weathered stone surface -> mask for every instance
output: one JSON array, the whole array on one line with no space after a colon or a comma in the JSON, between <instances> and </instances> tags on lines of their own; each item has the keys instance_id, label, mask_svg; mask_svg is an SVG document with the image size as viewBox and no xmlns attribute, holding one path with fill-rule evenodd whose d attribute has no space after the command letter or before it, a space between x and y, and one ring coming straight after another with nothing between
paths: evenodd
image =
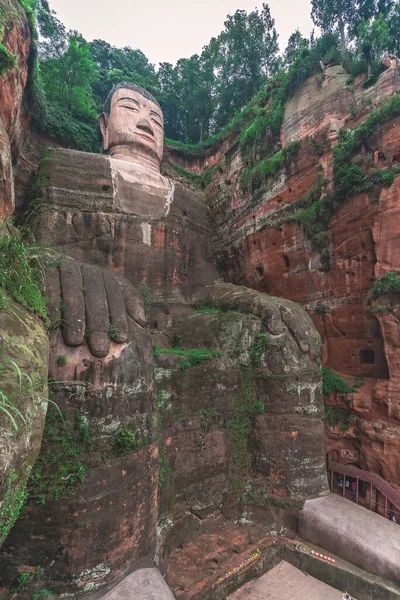
<instances>
[{"instance_id":1,"label":"weathered stone surface","mask_svg":"<svg viewBox=\"0 0 400 600\"><path fill-rule=\"evenodd\" d=\"M258 548L272 554L272 559L264 571L273 566L282 558L284 538L279 538L272 535L267 535L267 529L262 523L256 526L246 523L230 523L214 526L213 530L207 530L201 533L194 539L176 548L171 556L166 577L168 583L175 597L184 600L192 598L203 599L213 597L223 598L227 596L222 587L222 594L215 593L218 588L217 579L222 578L230 579L225 576L236 568L239 580L246 575L247 569L243 569L240 564L249 559ZM253 577L257 574L255 570Z\"/></svg>"},{"instance_id":2,"label":"weathered stone surface","mask_svg":"<svg viewBox=\"0 0 400 600\"><path fill-rule=\"evenodd\" d=\"M24 308L10 300L6 308L0 309L0 380L1 404L9 413L14 420L18 430L14 427L11 419L0 407L0 546L4 540L17 517L25 497L25 491L27 479L39 453L47 406L48 343L47 334L44 325ZM4 402L3 394L17 408L22 418Z\"/></svg>"},{"instance_id":3,"label":"weathered stone surface","mask_svg":"<svg viewBox=\"0 0 400 600\"><path fill-rule=\"evenodd\" d=\"M282 129L282 143L286 144L308 135L314 135L317 130L328 126L331 132L336 131L342 127L344 119L348 112L348 107L352 100L352 95L345 85L348 78L347 72L340 65L326 68L324 74L320 73L308 79L302 87L286 105L284 123Z\"/></svg>"},{"instance_id":4,"label":"weathered stone surface","mask_svg":"<svg viewBox=\"0 0 400 600\"><path fill-rule=\"evenodd\" d=\"M398 525L341 497L333 494L316 499L307 500L299 515L299 535L304 539L320 546L372 573L385 577L396 582L400 582L400 549Z\"/></svg>"},{"instance_id":5,"label":"weathered stone surface","mask_svg":"<svg viewBox=\"0 0 400 600\"><path fill-rule=\"evenodd\" d=\"M207 349L218 354L198 366L185 367L184 356L159 353L156 359L157 402L163 443L161 450L164 479L160 492L161 536L159 543L159 558L166 561L172 549L201 532L210 518L220 515L254 520L268 525L272 532L284 527L295 528L295 517L306 496L326 490L324 429L321 421L322 401L319 370L309 355L301 351L285 325L281 335L269 335L268 346L257 354L258 336L265 331L261 319L245 311L247 291L224 285L225 297L229 288L236 293L238 309L242 295L243 313L217 311L173 316L170 331L185 349L189 344L193 350Z\"/></svg>"}]
</instances>

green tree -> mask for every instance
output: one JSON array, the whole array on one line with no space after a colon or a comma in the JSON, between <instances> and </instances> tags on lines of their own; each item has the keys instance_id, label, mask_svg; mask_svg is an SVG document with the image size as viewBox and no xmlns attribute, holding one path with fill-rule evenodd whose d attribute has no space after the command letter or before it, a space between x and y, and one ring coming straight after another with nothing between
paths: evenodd
<instances>
[{"instance_id":1,"label":"green tree","mask_svg":"<svg viewBox=\"0 0 400 600\"><path fill-rule=\"evenodd\" d=\"M284 53L284 64L289 67L294 61L302 48L308 48L309 42L301 33L299 29L296 29L291 35L288 40L288 43Z\"/></svg>"},{"instance_id":2,"label":"green tree","mask_svg":"<svg viewBox=\"0 0 400 600\"><path fill-rule=\"evenodd\" d=\"M226 124L238 110L244 106L260 87L263 81L275 72L277 64L278 38L275 28L275 23L271 16L269 6L263 3L261 11L255 10L248 14L243 10L239 10L233 15L228 15L223 32L217 37L218 51L216 58L216 68L218 72L217 85L217 100L218 108L216 116L216 126L220 127Z\"/></svg>"},{"instance_id":3,"label":"green tree","mask_svg":"<svg viewBox=\"0 0 400 600\"><path fill-rule=\"evenodd\" d=\"M352 23L356 9L356 5L355 0L312 0L312 9L311 14L313 21L316 26L321 28L323 32L332 32L337 28L340 34L341 42L342 56L346 48L346 26Z\"/></svg>"},{"instance_id":4,"label":"green tree","mask_svg":"<svg viewBox=\"0 0 400 600\"><path fill-rule=\"evenodd\" d=\"M69 32L67 49L58 57L52 56L41 61L41 71L46 95L49 100L54 101L63 106L70 112L80 117L93 117L95 113L92 86L98 78L96 66L91 56L89 45L77 32Z\"/></svg>"},{"instance_id":5,"label":"green tree","mask_svg":"<svg viewBox=\"0 0 400 600\"><path fill-rule=\"evenodd\" d=\"M183 122L182 99L182 92L177 70L172 64L164 62L159 64L158 77L158 81L160 86L161 92L159 99L163 109L164 117L165 133L167 137L178 140L185 140L185 135Z\"/></svg>"},{"instance_id":6,"label":"green tree","mask_svg":"<svg viewBox=\"0 0 400 600\"><path fill-rule=\"evenodd\" d=\"M206 47L201 55L194 55L188 59L179 59L175 67L168 63L161 63L158 75L161 91L160 99L164 112L166 135L175 139L198 142L209 136L211 122L215 108L215 88L214 57L209 47Z\"/></svg>"},{"instance_id":7,"label":"green tree","mask_svg":"<svg viewBox=\"0 0 400 600\"><path fill-rule=\"evenodd\" d=\"M380 14L387 18L393 7L393 0L356 0L356 9L351 20L351 33L353 37L358 37L357 29L362 22L375 18Z\"/></svg>"},{"instance_id":8,"label":"green tree","mask_svg":"<svg viewBox=\"0 0 400 600\"><path fill-rule=\"evenodd\" d=\"M393 6L391 10L387 21L388 27L388 47L391 52L397 54L397 56L400 56L400 4L398 3Z\"/></svg>"},{"instance_id":9,"label":"green tree","mask_svg":"<svg viewBox=\"0 0 400 600\"><path fill-rule=\"evenodd\" d=\"M89 44L89 46L92 58L96 65L98 72L98 78L93 87L93 93L99 111L109 91L114 84L120 81L125 80L133 82L157 94L159 91L159 87L154 67L148 60L142 51L129 47L117 48L102 40L95 40Z\"/></svg>"},{"instance_id":10,"label":"green tree","mask_svg":"<svg viewBox=\"0 0 400 600\"><path fill-rule=\"evenodd\" d=\"M367 72L368 78L371 77L373 71L379 73L381 58L384 50L387 46L389 41L389 34L388 25L384 16L380 14L374 19L367 20L363 19L357 29L357 43L360 51L365 59L367 66Z\"/></svg>"}]
</instances>

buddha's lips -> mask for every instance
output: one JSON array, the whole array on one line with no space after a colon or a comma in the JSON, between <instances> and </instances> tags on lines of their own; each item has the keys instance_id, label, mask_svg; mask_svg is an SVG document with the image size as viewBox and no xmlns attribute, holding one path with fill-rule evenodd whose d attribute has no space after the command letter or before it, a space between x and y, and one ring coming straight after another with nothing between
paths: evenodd
<instances>
[{"instance_id":1,"label":"buddha's lips","mask_svg":"<svg viewBox=\"0 0 400 600\"><path fill-rule=\"evenodd\" d=\"M145 134L139 133L137 133L137 135L154 143L155 143L154 137L153 139L151 136Z\"/></svg>"}]
</instances>

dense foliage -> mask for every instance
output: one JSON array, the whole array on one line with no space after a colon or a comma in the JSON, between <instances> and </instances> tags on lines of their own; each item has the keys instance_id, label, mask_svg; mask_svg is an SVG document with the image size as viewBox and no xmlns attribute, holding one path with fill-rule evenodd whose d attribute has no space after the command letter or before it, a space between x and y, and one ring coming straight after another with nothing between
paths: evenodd
<instances>
[{"instance_id":1,"label":"dense foliage","mask_svg":"<svg viewBox=\"0 0 400 600\"><path fill-rule=\"evenodd\" d=\"M400 5L392 0L312 0L312 17L324 34L319 38L305 39L298 30L292 34L282 55L278 55L278 37L268 4L249 13L241 9L226 18L223 31L206 45L200 54L178 60L177 64L161 63L157 71L140 50L129 47L117 48L102 40L86 42L77 31L68 31L51 10L47 0L19 0L31 17L35 15L38 32L38 59L33 66L31 78L31 100L34 105L34 119L37 126L74 147L96 152L100 146L96 117L111 86L121 80L135 81L155 94L164 109L166 137L185 144L184 151L200 153L228 131L237 130L244 149L261 141L271 146L282 122L284 103L307 77L317 73L322 78L321 66L325 64L343 64L353 77L366 71L371 83L378 73L383 52L387 47L392 52L400 52ZM4 54L0 43L0 69L10 68L14 57Z\"/></svg>"},{"instance_id":2,"label":"dense foliage","mask_svg":"<svg viewBox=\"0 0 400 600\"><path fill-rule=\"evenodd\" d=\"M7 295L13 298L27 309L40 315L48 325L48 315L46 301L43 295L45 270L55 263L56 259L44 248L37 245L27 245L23 240L19 232L13 228L7 229L4 225L0 230L0 309L5 307L7 303Z\"/></svg>"}]
</instances>

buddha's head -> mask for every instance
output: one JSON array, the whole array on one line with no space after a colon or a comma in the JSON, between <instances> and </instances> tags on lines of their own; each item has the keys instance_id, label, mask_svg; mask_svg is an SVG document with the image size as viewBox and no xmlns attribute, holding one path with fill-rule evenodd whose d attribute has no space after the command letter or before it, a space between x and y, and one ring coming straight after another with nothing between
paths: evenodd
<instances>
[{"instance_id":1,"label":"buddha's head","mask_svg":"<svg viewBox=\"0 0 400 600\"><path fill-rule=\"evenodd\" d=\"M100 119L100 125L103 138L103 149L114 157L129 160L141 160L159 167L163 153L164 126L163 119L163 114L160 106L154 97L144 89L134 83L121 82L112 88L105 102Z\"/></svg>"}]
</instances>

